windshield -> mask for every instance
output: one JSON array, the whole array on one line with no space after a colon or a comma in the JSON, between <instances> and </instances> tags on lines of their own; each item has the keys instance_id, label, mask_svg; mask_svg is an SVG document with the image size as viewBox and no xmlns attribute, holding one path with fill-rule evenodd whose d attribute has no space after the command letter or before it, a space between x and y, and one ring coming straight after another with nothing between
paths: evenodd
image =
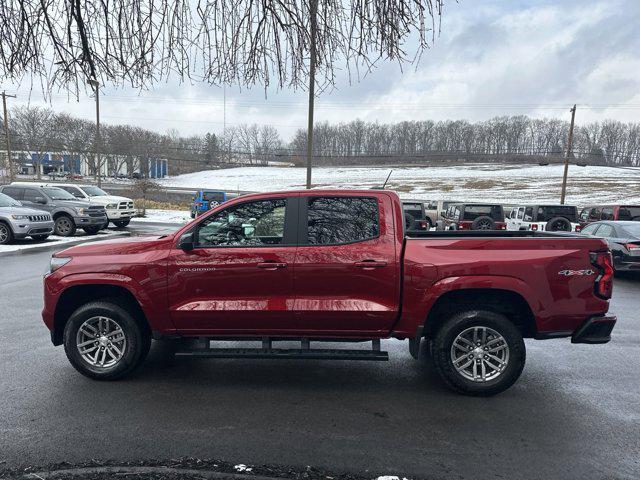
<instances>
[{"instance_id":1,"label":"windshield","mask_svg":"<svg viewBox=\"0 0 640 480\"><path fill-rule=\"evenodd\" d=\"M88 186L86 187L81 187L81 188L87 195L91 197L100 196L108 196L108 193L101 189L97 187L93 186Z\"/></svg>"},{"instance_id":2,"label":"windshield","mask_svg":"<svg viewBox=\"0 0 640 480\"><path fill-rule=\"evenodd\" d=\"M5 194L1 193L0 194L0 207L4 207L21 206L20 202L17 201Z\"/></svg>"},{"instance_id":3,"label":"windshield","mask_svg":"<svg viewBox=\"0 0 640 480\"><path fill-rule=\"evenodd\" d=\"M43 190L51 199L56 200L77 200L74 196L68 192L60 188L56 187L44 187Z\"/></svg>"}]
</instances>

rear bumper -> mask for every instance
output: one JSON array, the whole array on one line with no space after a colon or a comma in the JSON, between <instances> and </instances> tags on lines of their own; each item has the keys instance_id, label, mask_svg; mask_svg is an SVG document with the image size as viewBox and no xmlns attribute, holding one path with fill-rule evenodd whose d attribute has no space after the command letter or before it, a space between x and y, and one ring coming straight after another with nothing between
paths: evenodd
<instances>
[{"instance_id":1,"label":"rear bumper","mask_svg":"<svg viewBox=\"0 0 640 480\"><path fill-rule=\"evenodd\" d=\"M609 342L611 338L611 333L617 321L616 317L611 315L603 315L589 318L577 329L574 332L571 338L571 343L601 344Z\"/></svg>"}]
</instances>

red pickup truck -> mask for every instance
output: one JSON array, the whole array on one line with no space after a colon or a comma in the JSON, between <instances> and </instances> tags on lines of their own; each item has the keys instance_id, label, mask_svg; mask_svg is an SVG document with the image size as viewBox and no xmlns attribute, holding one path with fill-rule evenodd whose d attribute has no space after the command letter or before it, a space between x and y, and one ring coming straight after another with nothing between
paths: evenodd
<instances>
[{"instance_id":1,"label":"red pickup truck","mask_svg":"<svg viewBox=\"0 0 640 480\"><path fill-rule=\"evenodd\" d=\"M180 355L214 357L387 360L388 354L380 349L380 338L408 339L410 353L417 358L422 347L428 352L446 385L461 393L488 396L508 389L519 377L525 364L525 338L546 339L570 336L573 343L608 343L616 318L607 314L614 273L605 241L562 234L521 231L404 231L403 208L396 194L388 191L313 190L241 196L214 209L170 235L129 238L75 246L55 254L44 282L44 320L55 346L63 343L70 363L81 373L95 379L116 379L127 375L145 359L152 339L174 339ZM257 348L220 348L218 341L258 341ZM372 348L342 348L334 342L365 342L371 342Z\"/></svg>"}]
</instances>

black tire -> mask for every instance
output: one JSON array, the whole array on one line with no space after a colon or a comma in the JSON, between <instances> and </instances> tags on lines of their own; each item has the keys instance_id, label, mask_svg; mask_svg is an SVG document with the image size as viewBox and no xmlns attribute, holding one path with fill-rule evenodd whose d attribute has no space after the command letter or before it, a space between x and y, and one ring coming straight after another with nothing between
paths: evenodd
<instances>
[{"instance_id":1,"label":"black tire","mask_svg":"<svg viewBox=\"0 0 640 480\"><path fill-rule=\"evenodd\" d=\"M447 386L458 393L474 396L492 396L504 391L514 384L521 374L525 364L526 354L525 345L521 334L517 327L503 315L490 311L472 309L454 314L440 328L432 342L432 357L437 371ZM491 329L501 335L508 348L508 357L505 367L493 378L482 381L475 381L458 372L454 366L452 358L453 343L459 335L473 327L483 327ZM482 347L477 347L481 349L478 354L483 356ZM475 348L468 355L474 355ZM482 360L474 359L474 363Z\"/></svg>"},{"instance_id":2,"label":"black tire","mask_svg":"<svg viewBox=\"0 0 640 480\"><path fill-rule=\"evenodd\" d=\"M83 230L89 235L95 235L103 228L94 226L92 227L83 227Z\"/></svg>"},{"instance_id":3,"label":"black tire","mask_svg":"<svg viewBox=\"0 0 640 480\"><path fill-rule=\"evenodd\" d=\"M122 228L126 227L130 223L130 219L124 219L126 220L121 220L113 221L112 223L118 228Z\"/></svg>"},{"instance_id":4,"label":"black tire","mask_svg":"<svg viewBox=\"0 0 640 480\"><path fill-rule=\"evenodd\" d=\"M495 221L491 217L487 216L480 216L473 221L471 226L471 230L495 230Z\"/></svg>"},{"instance_id":5,"label":"black tire","mask_svg":"<svg viewBox=\"0 0 640 480\"><path fill-rule=\"evenodd\" d=\"M545 231L558 231L571 232L572 230L571 222L567 219L563 217L554 217L547 222L545 226Z\"/></svg>"},{"instance_id":6,"label":"black tire","mask_svg":"<svg viewBox=\"0 0 640 480\"><path fill-rule=\"evenodd\" d=\"M75 235L76 229L77 228L73 219L70 215L65 214L61 214L55 218L54 223L54 234L58 236L69 237Z\"/></svg>"},{"instance_id":7,"label":"black tire","mask_svg":"<svg viewBox=\"0 0 640 480\"><path fill-rule=\"evenodd\" d=\"M13 238L13 233L9 225L3 222L0 222L0 245L8 244L12 242L14 237Z\"/></svg>"},{"instance_id":8,"label":"black tire","mask_svg":"<svg viewBox=\"0 0 640 480\"><path fill-rule=\"evenodd\" d=\"M103 300L88 303L78 308L71 316L65 326L63 338L64 346L67 357L74 368L83 375L96 380L117 380L125 377L134 371L144 360L149 352L150 344L150 336L147 330L140 325L126 308L116 305L113 300ZM77 347L78 331L84 322L93 317L104 317L114 320L122 328L126 341L122 357L114 365L106 367L93 365L83 358Z\"/></svg>"},{"instance_id":9,"label":"black tire","mask_svg":"<svg viewBox=\"0 0 640 480\"><path fill-rule=\"evenodd\" d=\"M33 235L30 237L34 240L38 241L42 241L46 240L49 236L49 234L42 234L40 235Z\"/></svg>"}]
</instances>

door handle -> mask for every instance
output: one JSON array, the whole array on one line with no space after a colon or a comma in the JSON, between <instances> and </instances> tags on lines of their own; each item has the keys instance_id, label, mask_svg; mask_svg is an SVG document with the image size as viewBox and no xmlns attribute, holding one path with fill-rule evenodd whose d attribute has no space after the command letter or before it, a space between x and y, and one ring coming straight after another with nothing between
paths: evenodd
<instances>
[{"instance_id":1,"label":"door handle","mask_svg":"<svg viewBox=\"0 0 640 480\"><path fill-rule=\"evenodd\" d=\"M386 267L387 266L387 262L383 261L369 260L363 260L365 261L360 261L355 263L355 266L360 268L367 269Z\"/></svg>"},{"instance_id":2,"label":"door handle","mask_svg":"<svg viewBox=\"0 0 640 480\"><path fill-rule=\"evenodd\" d=\"M257 264L258 269L259 268L271 270L276 270L281 268L285 268L287 265L287 263L271 262L261 262Z\"/></svg>"}]
</instances>

